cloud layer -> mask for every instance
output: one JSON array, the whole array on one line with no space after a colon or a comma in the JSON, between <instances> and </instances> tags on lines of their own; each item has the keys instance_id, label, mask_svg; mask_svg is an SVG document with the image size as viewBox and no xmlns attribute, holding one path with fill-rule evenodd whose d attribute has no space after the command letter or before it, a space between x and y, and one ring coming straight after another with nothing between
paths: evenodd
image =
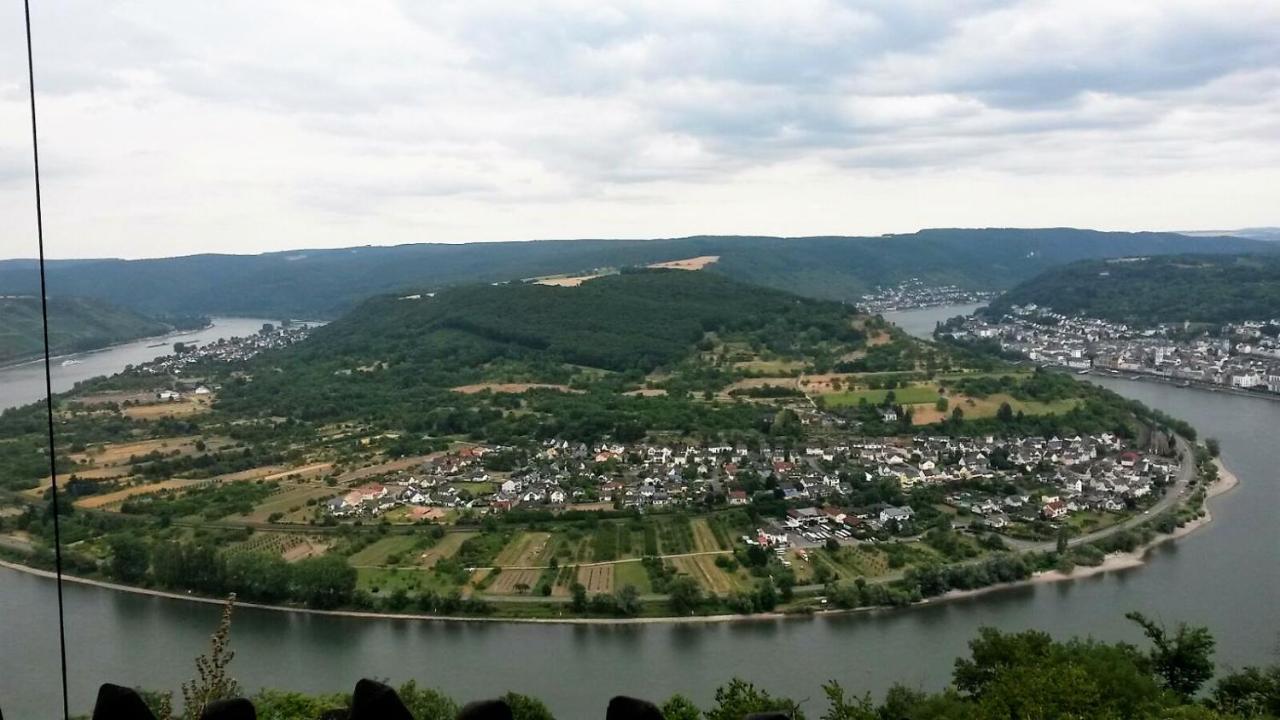
<instances>
[{"instance_id":1,"label":"cloud layer","mask_svg":"<svg viewBox=\"0 0 1280 720\"><path fill-rule=\"evenodd\" d=\"M871 234L934 226L1069 225L1124 229L1193 228L1280 224L1280 4L1243 0L1034 1L957 0L600 2L596 0L330 3L326 2L122 3L67 0L37 5L35 23L48 245L53 256L142 256L344 245L567 237L651 237L700 233ZM30 256L35 249L21 8L0 8L0 162L0 256Z\"/></svg>"}]
</instances>

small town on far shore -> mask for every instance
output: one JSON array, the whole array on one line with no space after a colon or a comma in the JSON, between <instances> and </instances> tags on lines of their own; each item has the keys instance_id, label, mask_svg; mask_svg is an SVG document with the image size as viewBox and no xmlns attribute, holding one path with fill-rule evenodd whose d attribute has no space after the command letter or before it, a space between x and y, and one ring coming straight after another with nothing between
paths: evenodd
<instances>
[{"instance_id":1,"label":"small town on far shore","mask_svg":"<svg viewBox=\"0 0 1280 720\"><path fill-rule=\"evenodd\" d=\"M984 341L998 343L1000 350L1039 364L1066 368L1080 372L1096 370L1116 374L1122 373L1159 378L1179 383L1198 384L1268 394L1280 394L1280 318L1196 326L1189 323L1163 324L1143 329L1095 318L1068 316L1045 306L1014 306L1001 317L993 319L977 314L947 322L938 329L939 337L960 342Z\"/></svg>"}]
</instances>

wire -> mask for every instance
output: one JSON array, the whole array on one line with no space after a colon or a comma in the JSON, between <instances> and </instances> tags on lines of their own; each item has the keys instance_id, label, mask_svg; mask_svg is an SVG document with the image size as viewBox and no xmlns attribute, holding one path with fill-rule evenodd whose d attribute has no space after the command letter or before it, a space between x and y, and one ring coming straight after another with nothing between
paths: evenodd
<instances>
[{"instance_id":1,"label":"wire","mask_svg":"<svg viewBox=\"0 0 1280 720\"><path fill-rule=\"evenodd\" d=\"M25 24L26 33L35 193L44 357L44 367L51 489L51 500L54 540L55 574L56 580L61 682L63 717L69 719L68 681L63 592L62 548L60 534L59 494L57 476L49 336L49 323L45 263L36 106L30 6L30 0L24 0Z\"/></svg>"}]
</instances>

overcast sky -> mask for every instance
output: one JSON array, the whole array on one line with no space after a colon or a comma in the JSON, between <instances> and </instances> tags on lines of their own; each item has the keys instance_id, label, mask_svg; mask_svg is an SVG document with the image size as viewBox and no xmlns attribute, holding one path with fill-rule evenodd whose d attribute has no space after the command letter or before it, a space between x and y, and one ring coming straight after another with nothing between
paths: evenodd
<instances>
[{"instance_id":1,"label":"overcast sky","mask_svg":"<svg viewBox=\"0 0 1280 720\"><path fill-rule=\"evenodd\" d=\"M943 226L1074 226L1107 229L1201 229L1280 224L1280 3L1273 0L1057 0L1026 2L968 0L571 2L239 2L35 0L36 76L41 129L47 248L55 257L134 257L395 243L718 234L877 234ZM20 2L0 4L0 257L33 256L35 244L25 61Z\"/></svg>"}]
</instances>

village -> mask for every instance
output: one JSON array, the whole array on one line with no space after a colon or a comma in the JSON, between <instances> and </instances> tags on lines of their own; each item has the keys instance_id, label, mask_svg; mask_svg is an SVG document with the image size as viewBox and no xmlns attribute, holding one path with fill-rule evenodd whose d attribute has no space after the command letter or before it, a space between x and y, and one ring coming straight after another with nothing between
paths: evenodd
<instances>
[{"instance_id":1,"label":"village","mask_svg":"<svg viewBox=\"0 0 1280 720\"><path fill-rule=\"evenodd\" d=\"M670 508L759 507L770 503L773 512L761 512L760 528L743 539L750 545L805 548L829 543L853 544L916 536L945 515L955 527L1034 539L1065 523L1087 532L1152 504L1178 471L1176 458L1136 451L1115 435L1105 433L1081 437L1021 438L923 436L809 444L793 449L724 444L699 447L676 444L586 444L552 440L525 453L510 447L471 445L436 455L420 465L350 489L330 499L322 511L334 519L396 518L403 521L446 521L464 514L489 514L520 510L634 510L644 513Z\"/></svg>"},{"instance_id":2,"label":"village","mask_svg":"<svg viewBox=\"0 0 1280 720\"><path fill-rule=\"evenodd\" d=\"M1273 330L1280 329L1280 320L1249 321L1195 329L1186 324L1163 324L1145 330L1099 319L1067 316L1044 306L1016 306L996 321L974 314L958 324L950 323L939 333L957 341L997 341L1003 351L1017 354L1039 364L1067 368L1082 372L1096 371L1150 376L1188 384L1203 384L1266 393L1280 393L1280 341Z\"/></svg>"},{"instance_id":3,"label":"village","mask_svg":"<svg viewBox=\"0 0 1280 720\"><path fill-rule=\"evenodd\" d=\"M181 375L183 371L202 363L211 362L232 363L246 361L265 351L283 348L305 339L315 325L311 323L292 323L279 325L267 323L256 333L242 337L223 338L203 345L190 345L180 342L174 343L174 353L162 356L150 362L138 365L132 368L135 373L152 376Z\"/></svg>"},{"instance_id":4,"label":"village","mask_svg":"<svg viewBox=\"0 0 1280 720\"><path fill-rule=\"evenodd\" d=\"M919 278L912 278L895 286L884 288L877 288L876 292L862 295L858 302L859 308L867 312L878 313L902 310L977 303L988 301L998 293L971 290L952 285L935 286L927 284Z\"/></svg>"}]
</instances>

